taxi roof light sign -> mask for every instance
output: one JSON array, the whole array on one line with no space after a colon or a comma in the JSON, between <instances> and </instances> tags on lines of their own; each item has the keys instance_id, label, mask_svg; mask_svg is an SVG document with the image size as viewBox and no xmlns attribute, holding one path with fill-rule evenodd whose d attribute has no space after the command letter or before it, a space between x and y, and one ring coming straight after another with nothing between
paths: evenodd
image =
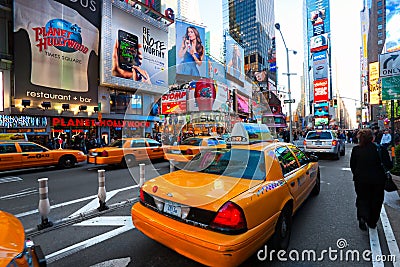
<instances>
[{"instance_id":1,"label":"taxi roof light sign","mask_svg":"<svg viewBox=\"0 0 400 267\"><path fill-rule=\"evenodd\" d=\"M239 144L244 145L257 143L267 141L273 141L274 139L267 125L263 124L251 123L240 123L235 124L232 131L231 136L227 139L227 143L232 145L235 144Z\"/></svg>"}]
</instances>

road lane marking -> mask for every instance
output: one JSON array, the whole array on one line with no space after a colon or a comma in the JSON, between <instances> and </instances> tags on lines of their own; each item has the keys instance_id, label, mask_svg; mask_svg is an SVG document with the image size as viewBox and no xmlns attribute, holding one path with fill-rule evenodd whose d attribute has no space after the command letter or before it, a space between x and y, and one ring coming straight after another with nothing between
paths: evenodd
<instances>
[{"instance_id":1,"label":"road lane marking","mask_svg":"<svg viewBox=\"0 0 400 267\"><path fill-rule=\"evenodd\" d=\"M390 222L387 216L384 205L383 205L381 210L380 217L387 243L389 249L390 255L394 256L396 261L392 263L394 267L399 267L400 265L400 252L398 247L397 242L390 224Z\"/></svg>"},{"instance_id":2,"label":"road lane marking","mask_svg":"<svg viewBox=\"0 0 400 267\"><path fill-rule=\"evenodd\" d=\"M94 199L86 205L80 209L69 216L67 217L73 217L87 212L96 209L98 206L99 208L99 202L97 198L95 199ZM114 190L115 191L106 192L106 198L105 202L106 202L118 193L118 191Z\"/></svg>"},{"instance_id":3,"label":"road lane marking","mask_svg":"<svg viewBox=\"0 0 400 267\"><path fill-rule=\"evenodd\" d=\"M341 170L346 171L351 171L351 168L341 168Z\"/></svg>"},{"instance_id":4,"label":"road lane marking","mask_svg":"<svg viewBox=\"0 0 400 267\"><path fill-rule=\"evenodd\" d=\"M50 206L50 209L53 209L62 207L78 203L84 201L90 200L94 198L98 199L97 198L97 195L91 195L93 196L83 197L85 198L76 199L71 201L65 202L59 204L53 205ZM38 209L34 209L36 210L33 210L25 212L18 214L14 215L18 218L24 217L30 215L38 213ZM106 194L113 194L114 191L120 192L139 187L138 185L133 185L135 186L131 186L115 190L109 192Z\"/></svg>"},{"instance_id":5,"label":"road lane marking","mask_svg":"<svg viewBox=\"0 0 400 267\"><path fill-rule=\"evenodd\" d=\"M5 183L18 181L22 181L23 179L19 177L11 176L8 177L0 178L0 184Z\"/></svg>"},{"instance_id":6,"label":"road lane marking","mask_svg":"<svg viewBox=\"0 0 400 267\"><path fill-rule=\"evenodd\" d=\"M125 258L115 259L110 260L95 264L89 267L126 267L131 262L131 258L129 257Z\"/></svg>"},{"instance_id":7,"label":"road lane marking","mask_svg":"<svg viewBox=\"0 0 400 267\"><path fill-rule=\"evenodd\" d=\"M2 196L1 195L0 200L9 200L17 198L24 197L31 195L38 194L38 190L36 189L31 190L33 189L27 188L29 189L24 189L24 190L18 193Z\"/></svg>"},{"instance_id":8,"label":"road lane marking","mask_svg":"<svg viewBox=\"0 0 400 267\"><path fill-rule=\"evenodd\" d=\"M376 261L377 257L378 255L378 257L382 255L382 253L378 235L377 228L373 229L371 228L367 228L369 229L369 233L370 243L372 255L372 263L373 267L384 267L384 264L381 260L380 262Z\"/></svg>"},{"instance_id":9,"label":"road lane marking","mask_svg":"<svg viewBox=\"0 0 400 267\"><path fill-rule=\"evenodd\" d=\"M86 221L74 225L79 226L123 226L118 228L94 237L76 244L70 246L50 254L45 257L48 265L63 258L76 253L87 248L109 239L121 234L130 230L135 229L135 227L130 216L118 216L114 217L103 217L87 220L93 223L87 225ZM106 223L109 222L109 224Z\"/></svg>"}]
</instances>

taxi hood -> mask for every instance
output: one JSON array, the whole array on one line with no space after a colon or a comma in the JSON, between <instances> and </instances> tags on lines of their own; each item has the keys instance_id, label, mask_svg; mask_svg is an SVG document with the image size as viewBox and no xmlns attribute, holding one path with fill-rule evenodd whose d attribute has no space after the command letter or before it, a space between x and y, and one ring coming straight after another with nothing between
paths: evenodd
<instances>
[{"instance_id":1,"label":"taxi hood","mask_svg":"<svg viewBox=\"0 0 400 267\"><path fill-rule=\"evenodd\" d=\"M263 182L262 180L257 180L243 179L220 175L206 173L192 172L184 170L180 170L160 176L150 180L144 184L143 189L145 192L155 197L171 201L192 207L196 207L209 210L216 211L226 202L234 197Z\"/></svg>"},{"instance_id":2,"label":"taxi hood","mask_svg":"<svg viewBox=\"0 0 400 267\"><path fill-rule=\"evenodd\" d=\"M0 266L6 266L14 257L22 252L24 248L25 244L25 236L24 229L21 222L14 216L4 211L0 211Z\"/></svg>"}]
</instances>

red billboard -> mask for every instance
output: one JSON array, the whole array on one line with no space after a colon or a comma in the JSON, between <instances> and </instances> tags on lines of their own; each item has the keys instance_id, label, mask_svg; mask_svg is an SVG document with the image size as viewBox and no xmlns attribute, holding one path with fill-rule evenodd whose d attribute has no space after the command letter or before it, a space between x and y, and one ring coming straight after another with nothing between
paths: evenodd
<instances>
[{"instance_id":1,"label":"red billboard","mask_svg":"<svg viewBox=\"0 0 400 267\"><path fill-rule=\"evenodd\" d=\"M328 87L328 79L322 79L320 80L315 80L314 83L314 102L320 102L327 101L329 100Z\"/></svg>"},{"instance_id":2,"label":"red billboard","mask_svg":"<svg viewBox=\"0 0 400 267\"><path fill-rule=\"evenodd\" d=\"M163 95L161 101L161 114L182 113L186 113L186 107L187 91L188 90L185 89L181 90L175 90Z\"/></svg>"}]
</instances>

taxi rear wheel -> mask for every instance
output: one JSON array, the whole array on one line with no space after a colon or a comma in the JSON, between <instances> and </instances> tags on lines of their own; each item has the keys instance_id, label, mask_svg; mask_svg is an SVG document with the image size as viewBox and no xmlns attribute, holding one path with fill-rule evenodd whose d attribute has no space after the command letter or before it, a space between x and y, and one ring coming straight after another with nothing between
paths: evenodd
<instances>
[{"instance_id":1,"label":"taxi rear wheel","mask_svg":"<svg viewBox=\"0 0 400 267\"><path fill-rule=\"evenodd\" d=\"M285 206L280 215L278 219L278 221L275 228L275 232L272 237L271 240L271 244L275 250L285 250L288 248L290 239L292 224L292 220L291 209L289 206Z\"/></svg>"},{"instance_id":2,"label":"taxi rear wheel","mask_svg":"<svg viewBox=\"0 0 400 267\"><path fill-rule=\"evenodd\" d=\"M125 167L131 168L129 167L134 167L135 163L136 165L136 160L135 156L131 155L126 155L123 159L122 165Z\"/></svg>"},{"instance_id":3,"label":"taxi rear wheel","mask_svg":"<svg viewBox=\"0 0 400 267\"><path fill-rule=\"evenodd\" d=\"M61 157L59 161L59 166L62 168L70 168L74 166L76 162L76 158L70 155L66 155L66 156Z\"/></svg>"}]
</instances>

